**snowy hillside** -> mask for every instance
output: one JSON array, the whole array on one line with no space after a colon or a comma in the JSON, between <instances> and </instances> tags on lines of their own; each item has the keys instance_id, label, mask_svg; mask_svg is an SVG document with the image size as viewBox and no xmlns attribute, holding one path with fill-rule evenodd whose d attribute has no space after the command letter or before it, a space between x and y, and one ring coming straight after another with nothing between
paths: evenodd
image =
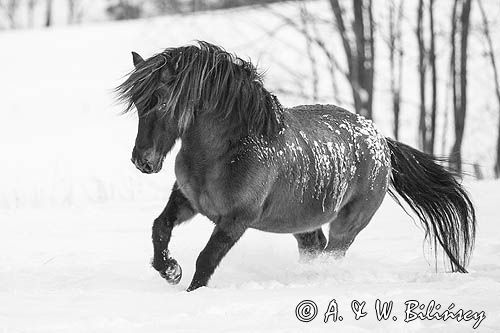
<instances>
[{"instance_id":1,"label":"snowy hillside","mask_svg":"<svg viewBox=\"0 0 500 333\"><path fill-rule=\"evenodd\" d=\"M500 190L500 182L471 182L467 185L477 206L479 225L476 249L468 275L443 273L441 265L435 270L432 253L422 244L423 232L388 198L373 221L360 235L343 260L301 264L297 260L296 242L292 236L249 231L224 260L208 287L189 294L184 292L192 276L196 257L210 236L211 224L201 216L175 230L171 246L173 254L184 268L184 278L178 286L168 286L149 265L152 249L150 238L152 221L163 208L174 180L172 164L175 152L168 156L162 172L156 175L141 175L129 161L137 127L135 115L119 116L121 107L114 103L112 90L131 68L131 49L148 56L166 47L184 44L197 38L219 44L243 57L249 57L267 71L266 80L271 90L294 90L309 68L302 66L305 46L303 39L274 15L261 9L244 9L233 11L170 17L34 31L0 32L1 54L0 167L0 332L90 332L271 331L275 332L330 331L336 328L348 331L471 331L474 321L422 321L404 322L404 301L414 299L424 303L434 300L446 308L453 302L457 308L487 313L477 330L481 332L500 332L500 264L498 260L500 245L497 207ZM472 162L490 150L491 132L496 122L472 122L466 139ZM295 316L295 306L307 298L318 303L319 315L311 323L301 323ZM394 314L399 320L377 321L373 309L376 298L394 301ZM375 115L380 128L389 136L390 120L384 111L384 88L379 88ZM336 299L344 321L323 323L323 315L331 299ZM355 321L350 306L352 300L366 301L367 317ZM303 98L284 93L280 97L284 105L308 102ZM471 80L478 104L488 102L478 82ZM291 4L272 7L281 13L295 14L298 8ZM413 126L408 126L403 137L412 144L416 132ZM322 83L323 101L329 101L327 83ZM404 125L412 124L413 115L409 110L404 117ZM314 5L311 9L322 11L322 5ZM416 109L410 100L405 106Z\"/></svg>"}]
</instances>

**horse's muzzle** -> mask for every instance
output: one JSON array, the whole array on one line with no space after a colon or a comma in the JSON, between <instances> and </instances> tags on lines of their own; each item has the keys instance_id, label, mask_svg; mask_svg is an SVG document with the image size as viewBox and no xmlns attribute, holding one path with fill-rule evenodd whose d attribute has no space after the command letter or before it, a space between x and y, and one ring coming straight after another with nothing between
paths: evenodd
<instances>
[{"instance_id":1,"label":"horse's muzzle","mask_svg":"<svg viewBox=\"0 0 500 333\"><path fill-rule=\"evenodd\" d=\"M136 166L137 169L144 173L149 174L154 173L155 171L155 169L152 163L148 161L142 162L141 162L137 160L131 159L132 163Z\"/></svg>"},{"instance_id":2,"label":"horse's muzzle","mask_svg":"<svg viewBox=\"0 0 500 333\"><path fill-rule=\"evenodd\" d=\"M162 159L156 160L158 161L154 161L147 159L140 159L132 157L131 161L136 167L139 170L143 173L148 174L156 173L160 171L162 167Z\"/></svg>"}]
</instances>

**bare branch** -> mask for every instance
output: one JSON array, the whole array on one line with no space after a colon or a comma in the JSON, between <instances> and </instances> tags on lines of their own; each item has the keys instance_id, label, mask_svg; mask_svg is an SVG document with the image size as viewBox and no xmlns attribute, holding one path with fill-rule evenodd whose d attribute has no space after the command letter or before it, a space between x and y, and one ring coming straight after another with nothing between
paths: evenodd
<instances>
[{"instance_id":1,"label":"bare branch","mask_svg":"<svg viewBox=\"0 0 500 333\"><path fill-rule=\"evenodd\" d=\"M329 0L336 20L336 25L338 29L339 34L340 34L346 55L347 60L350 74L352 71L352 63L353 59L351 45L347 35L346 29L343 17L341 8L338 0Z\"/></svg>"},{"instance_id":2,"label":"bare branch","mask_svg":"<svg viewBox=\"0 0 500 333\"><path fill-rule=\"evenodd\" d=\"M302 27L295 22L295 21L288 17L272 9L269 9L271 13L280 18L289 26L292 27L305 36L318 47L321 49L329 61L334 65L335 69L342 73L346 78L349 78L349 74L344 70L342 70L342 67L336 58L326 45L326 44L322 39L312 35Z\"/></svg>"},{"instance_id":3,"label":"bare branch","mask_svg":"<svg viewBox=\"0 0 500 333\"><path fill-rule=\"evenodd\" d=\"M300 9L300 16L303 27L305 32L307 32L306 37L306 48L309 60L310 60L312 77L313 95L313 101L316 102L318 101L318 94L319 76L317 68L317 63L316 58L314 54L314 50L312 48L312 42L309 37L309 29L307 8L306 8L304 3L302 2Z\"/></svg>"},{"instance_id":4,"label":"bare branch","mask_svg":"<svg viewBox=\"0 0 500 333\"><path fill-rule=\"evenodd\" d=\"M487 42L488 50L488 55L492 68L494 77L495 91L497 99L499 111L499 119L497 139L496 156L496 160L494 168L494 174L496 178L500 178L500 82L499 77L494 50L493 43L491 35L489 22L481 0L478 1L478 2L483 24L483 33Z\"/></svg>"}]
</instances>

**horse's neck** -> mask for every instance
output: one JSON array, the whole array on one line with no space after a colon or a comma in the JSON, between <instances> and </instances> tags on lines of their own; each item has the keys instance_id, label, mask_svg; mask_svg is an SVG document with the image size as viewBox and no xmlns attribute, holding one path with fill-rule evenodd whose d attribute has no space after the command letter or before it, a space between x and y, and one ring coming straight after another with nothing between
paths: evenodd
<instances>
[{"instance_id":1,"label":"horse's neck","mask_svg":"<svg viewBox=\"0 0 500 333\"><path fill-rule=\"evenodd\" d=\"M231 145L238 141L242 137L246 135L243 129L235 126L231 119L221 120L210 119L205 117L199 117L181 138L184 146L187 149L201 155L202 159L209 161L215 159L219 159L227 155L231 148Z\"/></svg>"}]
</instances>

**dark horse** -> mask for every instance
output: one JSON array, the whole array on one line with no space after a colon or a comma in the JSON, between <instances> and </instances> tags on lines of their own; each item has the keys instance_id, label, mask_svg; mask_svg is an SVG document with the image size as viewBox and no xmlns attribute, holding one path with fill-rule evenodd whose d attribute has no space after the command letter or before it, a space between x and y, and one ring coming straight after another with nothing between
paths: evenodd
<instances>
[{"instance_id":1,"label":"dark horse","mask_svg":"<svg viewBox=\"0 0 500 333\"><path fill-rule=\"evenodd\" d=\"M440 246L448 257L452 271L464 272L473 246L475 233L475 212L467 194L451 173L444 168L432 157L399 142L384 137L376 130L371 121L333 105L312 105L283 108L276 97L264 88L262 78L253 65L207 42L200 42L196 45L168 49L146 60L133 52L134 69L126 80L117 89L120 99L127 103L127 111L137 108L139 121L138 132L131 160L142 173L154 173L160 170L165 157L178 138L182 141L175 163L176 181L165 209L154 222L152 236L154 250L153 267L171 283L178 283L181 276L180 266L169 254L168 246L173 228L199 213L209 218L215 225L212 235L196 262L196 270L188 291L206 285L222 259L248 228L277 233L292 233L296 239L301 257L310 258L322 253L343 256L357 235L370 221L388 191L394 198L397 192L417 215L434 247ZM320 227L329 223L328 242Z\"/></svg>"}]
</instances>

